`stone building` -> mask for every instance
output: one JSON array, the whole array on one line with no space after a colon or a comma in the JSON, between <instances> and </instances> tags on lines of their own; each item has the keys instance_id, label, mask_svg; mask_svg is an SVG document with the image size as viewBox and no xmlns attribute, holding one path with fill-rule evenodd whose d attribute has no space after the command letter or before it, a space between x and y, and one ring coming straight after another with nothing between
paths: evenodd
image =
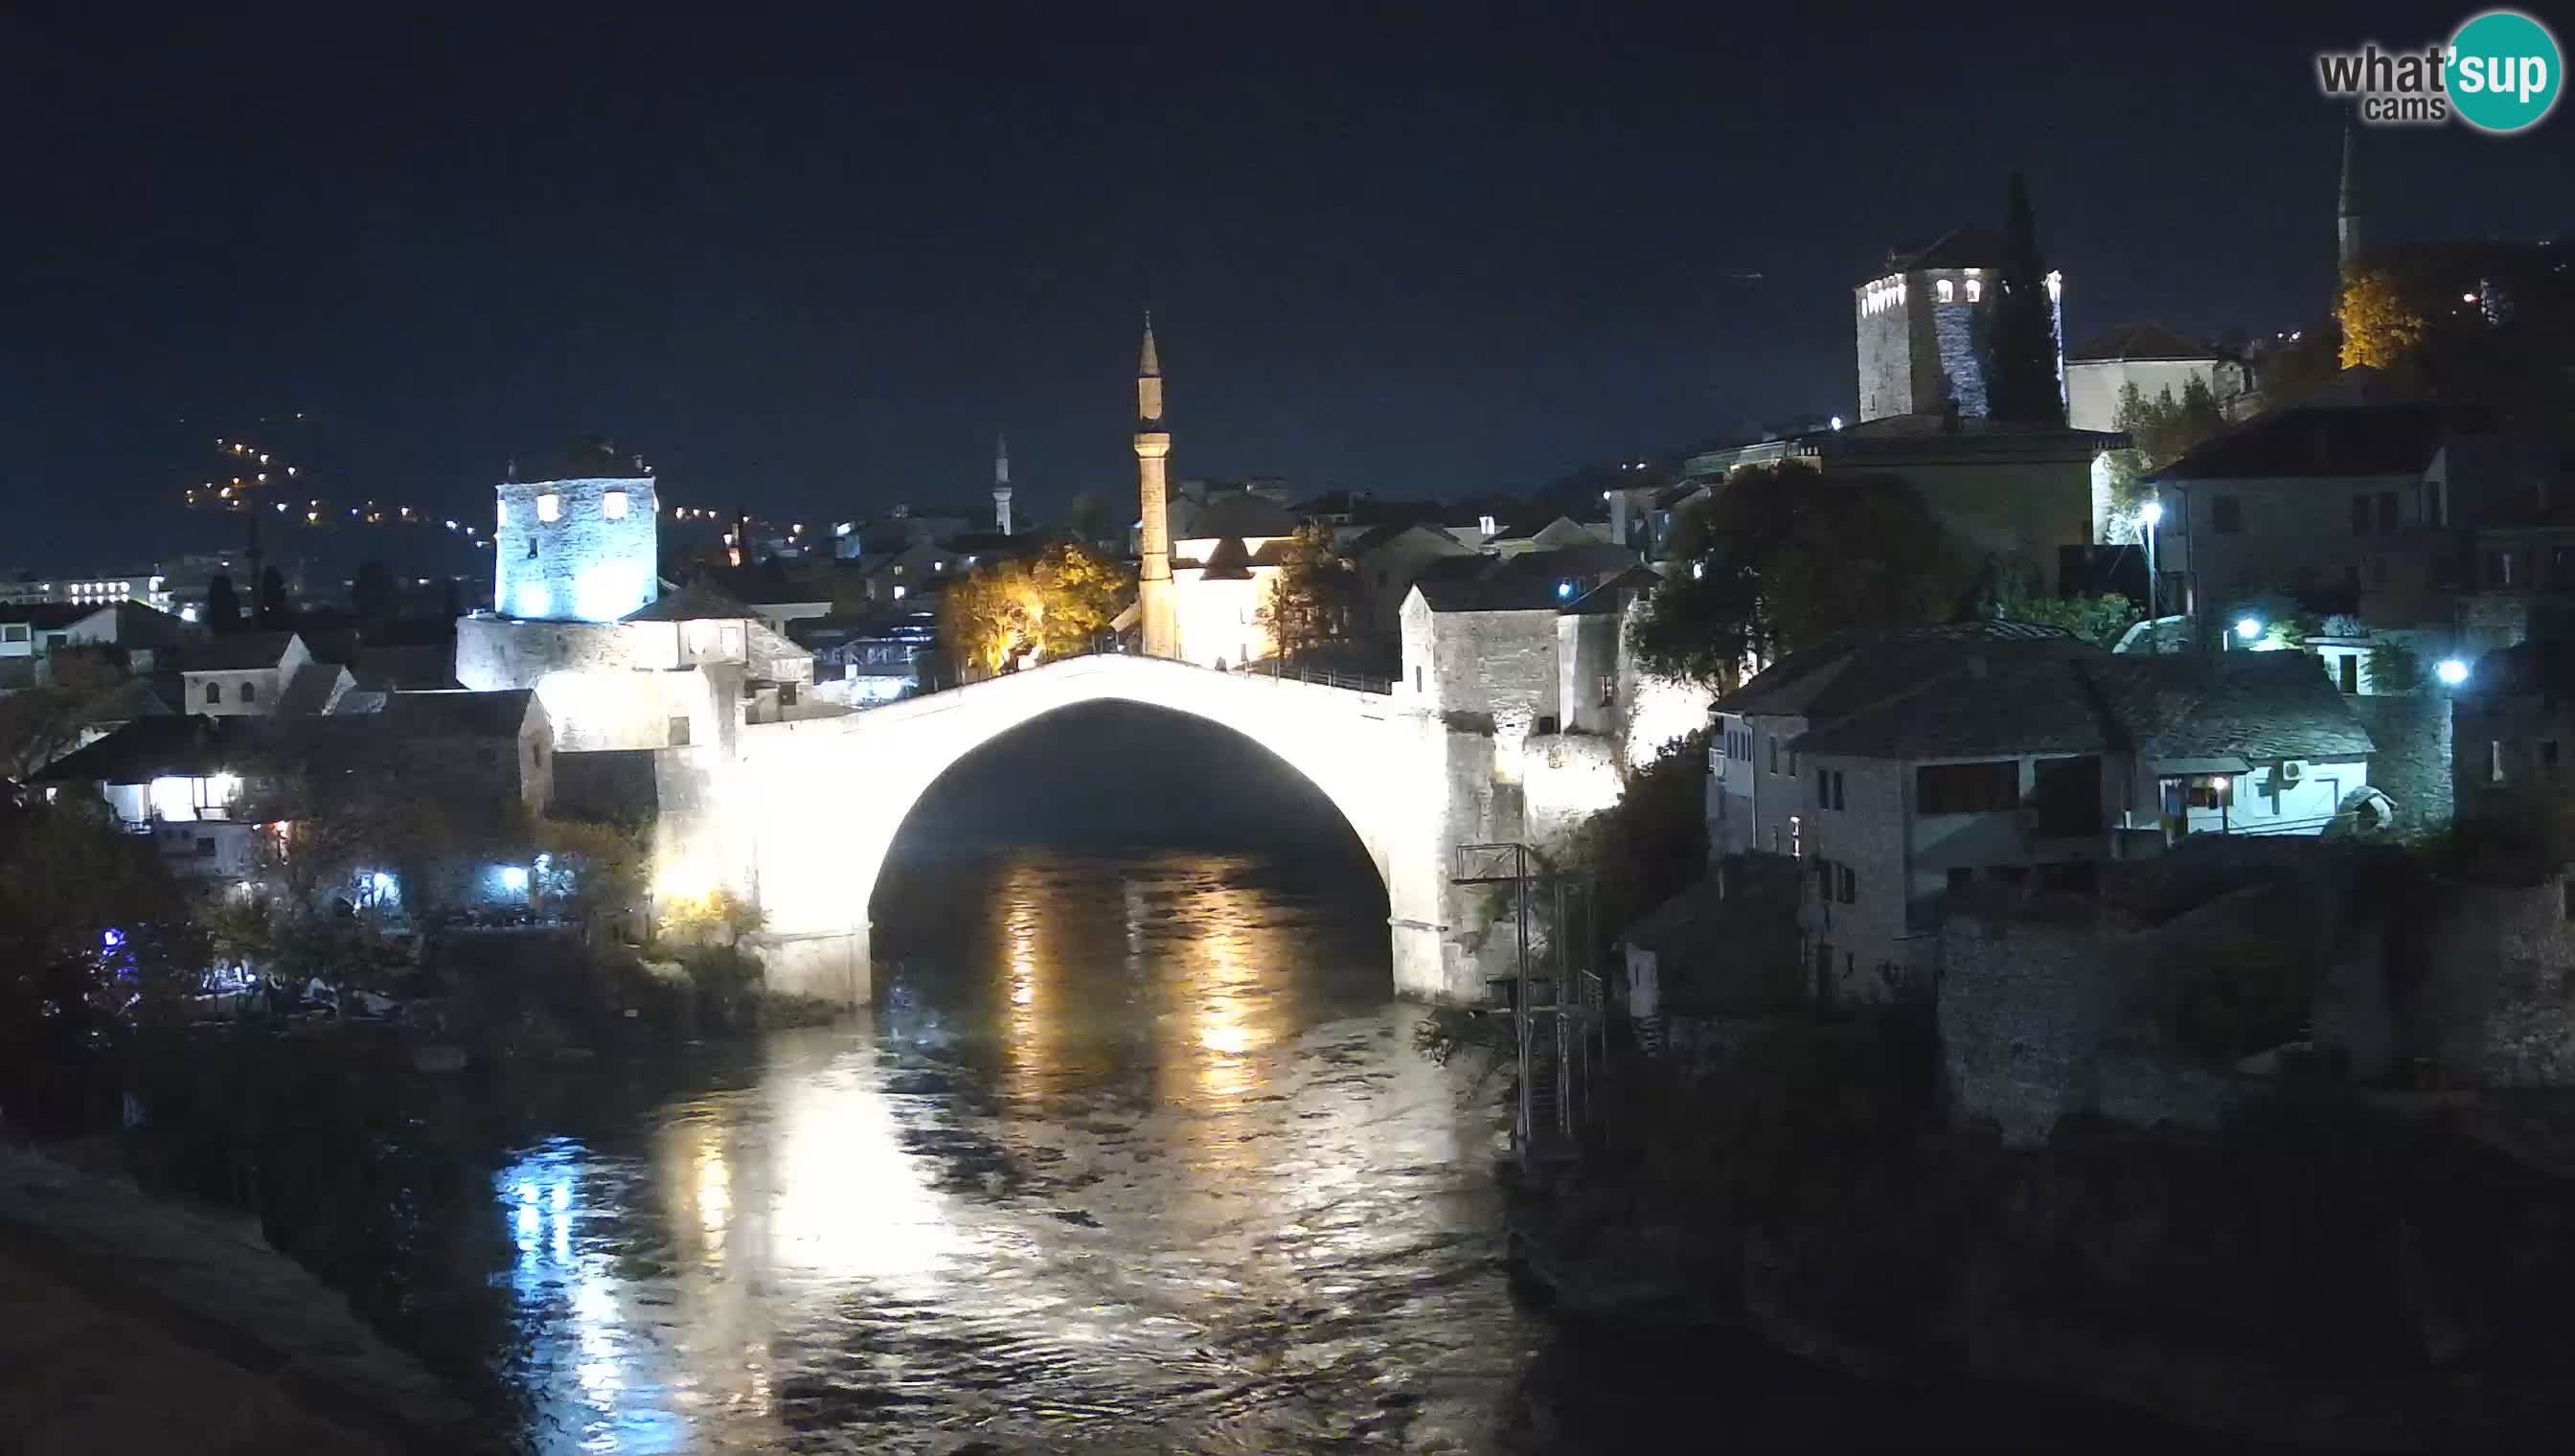
<instances>
[{"instance_id":1,"label":"stone building","mask_svg":"<svg viewBox=\"0 0 2575 1456\"><path fill-rule=\"evenodd\" d=\"M181 679L183 713L220 717L305 716L328 713L356 684L345 665L319 661L303 638L290 630L219 635L183 649L176 655Z\"/></svg>"},{"instance_id":2,"label":"stone building","mask_svg":"<svg viewBox=\"0 0 2575 1456\"><path fill-rule=\"evenodd\" d=\"M2064 364L2067 422L2072 428L2104 432L2119 431L2118 414L2124 391L2133 385L2142 401L2151 405L2167 394L2179 403L2194 382L2206 387L2221 409L2250 388L2247 367L2210 346L2152 323L2127 323L2108 329L2072 351Z\"/></svg>"},{"instance_id":3,"label":"stone building","mask_svg":"<svg viewBox=\"0 0 2575 1456\"><path fill-rule=\"evenodd\" d=\"M2136 658L2106 654L2051 630L1991 623L1893 633L1851 634L1791 658L1717 704L1710 846L1721 853L1781 853L1808 866L1801 920L1818 999L1886 1000L1922 990L1938 962L1938 927L1954 894L1993 882L2090 893L2102 861L2156 855L2185 834L2317 835L2336 823L2348 799L2367 785L2373 741L2314 660L2296 652Z\"/></svg>"},{"instance_id":4,"label":"stone building","mask_svg":"<svg viewBox=\"0 0 2575 1456\"><path fill-rule=\"evenodd\" d=\"M2527 468L2482 409L2429 404L2306 405L2273 411L2212 439L2166 467L2148 482L2163 510L2156 538L2161 602L2194 618L2203 637L2214 638L2264 593L2337 594L2371 630L2445 631L2458 596L2470 587L2464 566L2474 530L2504 514L2513 498L2536 492Z\"/></svg>"},{"instance_id":5,"label":"stone building","mask_svg":"<svg viewBox=\"0 0 2575 1456\"><path fill-rule=\"evenodd\" d=\"M1854 288L1854 322L1857 345L1860 423L1901 415L1940 415L1950 403L1963 418L1983 418L1989 411L1979 340L2009 251L2002 235L1986 230L1959 230L1922 249L1890 249L1885 272ZM2046 278L2060 383L2063 378L2062 277L2052 271Z\"/></svg>"},{"instance_id":6,"label":"stone building","mask_svg":"<svg viewBox=\"0 0 2575 1456\"><path fill-rule=\"evenodd\" d=\"M1722 492L1733 472L1745 467L1781 463L1804 465L1819 472L1898 477L1905 481L1960 550L2010 566L2054 593L2061 589L2061 555L2093 541L2096 466L2105 452L2125 446L2125 436L2082 430L2015 425L1958 416L1896 415L1845 428L1822 430L1702 453L1684 462L1685 481L1692 487Z\"/></svg>"},{"instance_id":7,"label":"stone building","mask_svg":"<svg viewBox=\"0 0 2575 1456\"><path fill-rule=\"evenodd\" d=\"M637 465L626 469L603 448L534 467L524 480L517 469L499 488L495 542L495 612L513 619L613 623L652 602L658 594L658 506L654 479Z\"/></svg>"},{"instance_id":8,"label":"stone building","mask_svg":"<svg viewBox=\"0 0 2575 1456\"><path fill-rule=\"evenodd\" d=\"M2452 780L2456 818L2463 822L2502 822L2522 827L2537 835L2537 847L2551 866L2575 861L2575 648L2553 636L2486 653L2452 695Z\"/></svg>"}]
</instances>

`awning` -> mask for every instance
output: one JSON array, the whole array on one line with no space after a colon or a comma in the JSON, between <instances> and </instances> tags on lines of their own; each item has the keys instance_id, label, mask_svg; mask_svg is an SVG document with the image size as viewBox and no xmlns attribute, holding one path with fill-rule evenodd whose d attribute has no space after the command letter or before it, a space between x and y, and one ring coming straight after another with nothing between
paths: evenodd
<instances>
[{"instance_id":1,"label":"awning","mask_svg":"<svg viewBox=\"0 0 2575 1456\"><path fill-rule=\"evenodd\" d=\"M2169 777L2208 774L2239 774L2251 771L2252 764L2240 756L2223 755L2209 757L2187 758L2162 758L2151 760L2152 767L2159 777Z\"/></svg>"}]
</instances>

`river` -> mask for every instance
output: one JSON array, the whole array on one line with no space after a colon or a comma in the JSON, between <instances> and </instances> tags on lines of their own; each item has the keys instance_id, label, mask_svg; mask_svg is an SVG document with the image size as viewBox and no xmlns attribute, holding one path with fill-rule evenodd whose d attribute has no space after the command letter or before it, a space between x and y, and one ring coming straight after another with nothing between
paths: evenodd
<instances>
[{"instance_id":1,"label":"river","mask_svg":"<svg viewBox=\"0 0 2575 1456\"><path fill-rule=\"evenodd\" d=\"M672 1075L644 1081L585 1071L477 1161L488 1216L438 1219L404 1263L415 1281L479 1269L495 1295L486 1318L393 1334L485 1394L507 1392L513 1438L535 1452L1681 1451L1877 1446L1959 1427L1995 1437L2085 1431L2093 1421L2036 1418L2021 1397L1955 1391L1933 1404L1839 1379L1731 1338L1565 1333L1515 1301L1501 1267L1492 1086L1466 1065L1434 1066L1410 1046L1416 1010L1390 999L1381 898L1344 860L1018 847L912 866L880 900L880 1006L852 1023L700 1048Z\"/></svg>"}]
</instances>

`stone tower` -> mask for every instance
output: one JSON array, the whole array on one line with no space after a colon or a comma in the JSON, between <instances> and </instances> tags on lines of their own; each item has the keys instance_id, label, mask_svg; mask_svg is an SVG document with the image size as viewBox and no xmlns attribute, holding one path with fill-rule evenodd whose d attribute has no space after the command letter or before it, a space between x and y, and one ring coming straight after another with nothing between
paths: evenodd
<instances>
[{"instance_id":1,"label":"stone tower","mask_svg":"<svg viewBox=\"0 0 2575 1456\"><path fill-rule=\"evenodd\" d=\"M513 471L496 490L498 510L494 539L496 612L506 618L555 622L612 623L657 600L658 508L655 480L638 459L630 464L599 451Z\"/></svg>"},{"instance_id":2,"label":"stone tower","mask_svg":"<svg viewBox=\"0 0 2575 1456\"><path fill-rule=\"evenodd\" d=\"M996 531L1006 537L1013 535L1012 506L1013 491L1006 437L998 436L994 483L992 492L995 508Z\"/></svg>"},{"instance_id":3,"label":"stone tower","mask_svg":"<svg viewBox=\"0 0 2575 1456\"><path fill-rule=\"evenodd\" d=\"M2338 266L2341 273L2348 275L2359 261L2365 248L2363 222L2356 186L2356 133L2348 121L2344 128L2337 215Z\"/></svg>"},{"instance_id":4,"label":"stone tower","mask_svg":"<svg viewBox=\"0 0 2575 1456\"><path fill-rule=\"evenodd\" d=\"M1164 420L1163 378L1149 310L1141 348L1138 381L1138 419L1134 441L1140 472L1140 542L1139 613L1143 654L1155 658L1178 658L1180 650L1171 568L1167 489L1167 463L1172 441Z\"/></svg>"}]
</instances>

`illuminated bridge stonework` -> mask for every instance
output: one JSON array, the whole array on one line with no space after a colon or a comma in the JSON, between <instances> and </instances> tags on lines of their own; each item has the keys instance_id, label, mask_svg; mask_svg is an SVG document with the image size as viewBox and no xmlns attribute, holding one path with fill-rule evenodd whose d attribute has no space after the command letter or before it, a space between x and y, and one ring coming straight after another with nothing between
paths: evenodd
<instances>
[{"instance_id":1,"label":"illuminated bridge stonework","mask_svg":"<svg viewBox=\"0 0 2575 1456\"><path fill-rule=\"evenodd\" d=\"M756 900L768 918L760 940L773 988L854 1004L872 999L869 900L892 842L918 800L943 771L986 742L1060 710L1098 701L1136 703L1188 714L1243 734L1293 766L1336 806L1366 849L1387 890L1394 990L1417 1000L1482 999L1489 939L1477 900L1449 883L1454 845L1493 836L1492 735L1450 728L1437 716L1384 695L1241 675L1135 656L1079 658L850 716L745 727L731 759L702 779L693 810L666 824L664 853L704 854Z\"/></svg>"}]
</instances>

